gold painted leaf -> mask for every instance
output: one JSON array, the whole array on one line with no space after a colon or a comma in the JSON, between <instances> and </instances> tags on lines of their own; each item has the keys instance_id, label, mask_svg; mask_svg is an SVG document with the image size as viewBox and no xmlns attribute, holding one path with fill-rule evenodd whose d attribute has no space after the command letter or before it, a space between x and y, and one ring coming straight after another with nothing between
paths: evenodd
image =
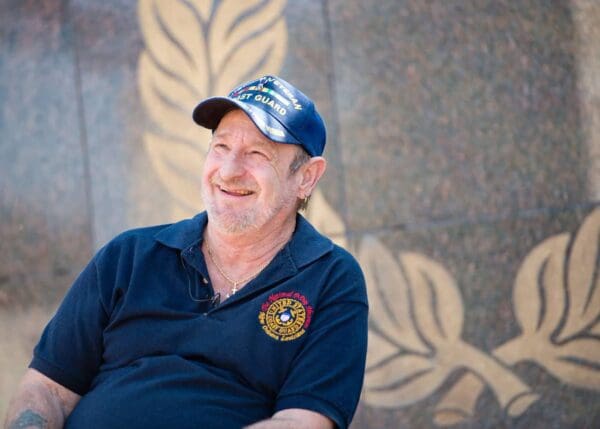
<instances>
[{"instance_id":1,"label":"gold painted leaf","mask_svg":"<svg viewBox=\"0 0 600 429\"><path fill-rule=\"evenodd\" d=\"M548 338L554 329L558 326L565 309L564 270L567 248L569 241L569 234L560 234L547 239L535 247L527 256L518 271L513 289L513 304L517 321L525 335L531 335L538 332L544 333Z\"/></svg>"},{"instance_id":2,"label":"gold painted leaf","mask_svg":"<svg viewBox=\"0 0 600 429\"><path fill-rule=\"evenodd\" d=\"M564 340L583 331L591 326L596 320L600 312L600 268L598 263L600 238L600 209L596 209L586 217L574 239L569 257L568 266L567 288L569 296L569 302L566 322L558 338Z\"/></svg>"},{"instance_id":3,"label":"gold painted leaf","mask_svg":"<svg viewBox=\"0 0 600 429\"><path fill-rule=\"evenodd\" d=\"M202 21L203 22L207 22L210 16L211 11L213 6L213 0L188 0L184 2L193 8L196 13L198 13Z\"/></svg>"},{"instance_id":4,"label":"gold painted leaf","mask_svg":"<svg viewBox=\"0 0 600 429\"><path fill-rule=\"evenodd\" d=\"M415 253L402 253L401 258L402 265L407 275L408 283L413 300L412 303L419 331L433 344L439 344L443 342L453 342L458 341L462 333L463 315L463 303L457 285L448 271L440 264L422 255Z\"/></svg>"},{"instance_id":5,"label":"gold painted leaf","mask_svg":"<svg viewBox=\"0 0 600 429\"><path fill-rule=\"evenodd\" d=\"M449 374L450 369L443 367L433 367L427 359L419 356L407 356L395 359L386 366L382 366L365 373L365 390L362 398L368 404L381 408L396 408L412 404L429 396L441 385Z\"/></svg>"},{"instance_id":6,"label":"gold painted leaf","mask_svg":"<svg viewBox=\"0 0 600 429\"><path fill-rule=\"evenodd\" d=\"M466 372L452 387L442 398L436 406L434 414L434 420L437 425L442 426L450 426L464 421L473 416L477 400L482 391L484 390L485 386L481 378L470 372Z\"/></svg>"},{"instance_id":7,"label":"gold painted leaf","mask_svg":"<svg viewBox=\"0 0 600 429\"><path fill-rule=\"evenodd\" d=\"M287 31L283 14L285 0L243 2L227 0L218 3L200 0L175 1L139 0L138 15L146 47L140 56L138 68L138 80L140 96L145 108L154 124L153 132L145 135L145 145L159 178L176 201L172 216L177 217L193 215L202 206L198 204L201 167L208 147L210 133L193 123L191 116L194 107L200 100L212 95L223 95L242 82L266 73L278 73L285 57L287 42Z\"/></svg>"},{"instance_id":8,"label":"gold painted leaf","mask_svg":"<svg viewBox=\"0 0 600 429\"><path fill-rule=\"evenodd\" d=\"M144 136L153 166L160 176L167 181L166 185L170 189L176 190L173 194L180 206L185 209L188 213L196 213L201 210L202 206L200 195L200 181L199 172L203 156L198 149L198 148L187 144L175 142L151 133L146 133Z\"/></svg>"},{"instance_id":9,"label":"gold painted leaf","mask_svg":"<svg viewBox=\"0 0 600 429\"><path fill-rule=\"evenodd\" d=\"M562 381L583 388L600 390L600 370L598 370L600 363L600 340L593 338L585 338L573 340L559 347L558 346L552 354L548 353L537 361L556 377Z\"/></svg>"},{"instance_id":10,"label":"gold painted leaf","mask_svg":"<svg viewBox=\"0 0 600 429\"><path fill-rule=\"evenodd\" d=\"M199 140L201 136L207 137L204 129L194 124L191 118L192 107L195 102L193 97L181 95L189 92L179 82L172 79L167 75L163 73L152 63L147 54L141 54L138 71L139 75L139 87L141 98L151 118L160 128L163 133L174 139L186 141L191 144L203 142L202 149L205 153L208 147L208 139ZM181 103L177 104L180 99Z\"/></svg>"},{"instance_id":11,"label":"gold painted leaf","mask_svg":"<svg viewBox=\"0 0 600 429\"><path fill-rule=\"evenodd\" d=\"M331 237L334 242L342 247L347 248L347 242L345 236L345 225L339 214L329 204L320 190L317 189L312 195L306 211L306 217L316 229L322 233Z\"/></svg>"},{"instance_id":12,"label":"gold painted leaf","mask_svg":"<svg viewBox=\"0 0 600 429\"><path fill-rule=\"evenodd\" d=\"M150 0L140 0L138 4L138 13L142 34L146 43L146 48L155 62L156 66L166 70L178 79L196 88L201 98L207 96L209 69L207 59L207 52L202 23L198 21L196 12L201 8L195 8L191 5L203 2L186 2L179 0L166 1ZM202 81L204 85L198 86Z\"/></svg>"},{"instance_id":13,"label":"gold painted leaf","mask_svg":"<svg viewBox=\"0 0 600 429\"><path fill-rule=\"evenodd\" d=\"M364 236L358 254L358 258L365 274L370 308L369 314L370 324L395 344L413 352L428 353L429 349L423 342L416 331L415 326L411 318L410 300L406 281L398 263L384 246L374 236ZM369 345L369 353L376 353L373 348Z\"/></svg>"},{"instance_id":14,"label":"gold painted leaf","mask_svg":"<svg viewBox=\"0 0 600 429\"><path fill-rule=\"evenodd\" d=\"M377 333L370 329L369 333L366 369L377 365L389 359L393 356L399 354L399 350L397 346L394 345Z\"/></svg>"},{"instance_id":15,"label":"gold painted leaf","mask_svg":"<svg viewBox=\"0 0 600 429\"><path fill-rule=\"evenodd\" d=\"M365 384L368 390L385 390L390 389L399 384L404 384L414 377L421 373L428 372L433 369L433 365L430 359L420 356L412 354L407 354L390 359L370 368L365 371Z\"/></svg>"},{"instance_id":16,"label":"gold painted leaf","mask_svg":"<svg viewBox=\"0 0 600 429\"><path fill-rule=\"evenodd\" d=\"M562 358L570 358L579 359L595 365L600 365L600 340L595 338L579 338L581 339L576 339L558 347L558 351Z\"/></svg>"},{"instance_id":17,"label":"gold painted leaf","mask_svg":"<svg viewBox=\"0 0 600 429\"><path fill-rule=\"evenodd\" d=\"M285 58L287 37L278 40L278 35L287 35L284 21L278 21L269 32L265 32L248 40L241 48L244 51L235 51L227 61L223 70L227 71L219 81L219 84L231 89L230 81L234 85L242 81L246 81L255 77L269 73L270 75L275 70L279 70ZM244 68L240 67L241 63L253 61L245 66L249 68ZM255 54L249 58L248 52Z\"/></svg>"},{"instance_id":18,"label":"gold painted leaf","mask_svg":"<svg viewBox=\"0 0 600 429\"><path fill-rule=\"evenodd\" d=\"M227 77L220 79L215 89L220 93L226 93L241 82L265 73L272 73L280 68L283 61L287 44L287 33L282 15L285 4L285 0L273 0L265 3L257 0L240 2L236 0L225 0L216 11L209 32L209 51L211 55L211 69L214 76L222 76L224 72Z\"/></svg>"}]
</instances>

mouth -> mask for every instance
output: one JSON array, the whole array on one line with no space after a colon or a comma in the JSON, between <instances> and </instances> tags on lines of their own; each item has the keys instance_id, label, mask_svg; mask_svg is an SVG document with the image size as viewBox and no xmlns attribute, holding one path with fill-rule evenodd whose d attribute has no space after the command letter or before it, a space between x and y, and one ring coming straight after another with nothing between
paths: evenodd
<instances>
[{"instance_id":1,"label":"mouth","mask_svg":"<svg viewBox=\"0 0 600 429\"><path fill-rule=\"evenodd\" d=\"M238 197L244 197L249 196L254 194L254 191L246 189L227 188L227 187L219 185L216 185L220 192L225 194L229 196Z\"/></svg>"}]
</instances>

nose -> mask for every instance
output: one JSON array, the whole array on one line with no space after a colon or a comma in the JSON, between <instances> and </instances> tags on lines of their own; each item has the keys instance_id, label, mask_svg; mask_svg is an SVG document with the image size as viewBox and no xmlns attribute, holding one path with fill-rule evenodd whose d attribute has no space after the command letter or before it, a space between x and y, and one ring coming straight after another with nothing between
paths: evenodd
<instances>
[{"instance_id":1,"label":"nose","mask_svg":"<svg viewBox=\"0 0 600 429\"><path fill-rule=\"evenodd\" d=\"M243 162L240 155L233 151L232 151L225 156L219 169L219 174L224 181L240 177L244 174L245 170L243 164Z\"/></svg>"}]
</instances>

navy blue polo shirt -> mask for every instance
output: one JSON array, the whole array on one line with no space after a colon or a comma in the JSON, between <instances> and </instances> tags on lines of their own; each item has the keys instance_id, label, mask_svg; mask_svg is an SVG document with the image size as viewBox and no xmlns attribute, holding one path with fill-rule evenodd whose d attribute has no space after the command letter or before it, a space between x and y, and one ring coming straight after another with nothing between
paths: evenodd
<instances>
[{"instance_id":1,"label":"navy blue polo shirt","mask_svg":"<svg viewBox=\"0 0 600 429\"><path fill-rule=\"evenodd\" d=\"M97 253L75 282L36 346L31 366L57 382L83 396L66 422L66 428L227 428L238 428L269 417L285 408L304 408L326 415L341 428L347 427L356 408L362 385L367 343L367 299L363 275L356 261L350 254L321 235L299 214L293 237L263 271L234 296L219 303L214 298L200 244L208 217L202 213L193 218L169 225L137 229L120 234Z\"/></svg>"}]
</instances>

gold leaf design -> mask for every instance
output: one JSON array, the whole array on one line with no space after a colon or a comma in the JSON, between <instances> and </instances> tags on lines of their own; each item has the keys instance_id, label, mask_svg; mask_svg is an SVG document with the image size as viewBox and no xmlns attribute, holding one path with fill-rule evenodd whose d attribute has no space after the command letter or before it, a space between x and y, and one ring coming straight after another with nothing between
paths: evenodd
<instances>
[{"instance_id":1,"label":"gold leaf design","mask_svg":"<svg viewBox=\"0 0 600 429\"><path fill-rule=\"evenodd\" d=\"M400 257L408 277L414 301L413 307L419 328L429 341L437 344L447 341L454 341L460 338L463 321L463 307L461 298L453 278L441 265L421 255L414 253L405 253Z\"/></svg>"},{"instance_id":2,"label":"gold leaf design","mask_svg":"<svg viewBox=\"0 0 600 429\"><path fill-rule=\"evenodd\" d=\"M144 137L153 167L169 187L179 189L173 196L176 200L177 204L172 214L178 218L186 217L191 213L196 213L199 208L192 203L196 199L188 196L195 196L200 194L200 185L197 178L199 169L195 166L201 165L203 157L199 150L188 143L184 143L167 139L155 134L150 133L146 133Z\"/></svg>"},{"instance_id":3,"label":"gold leaf design","mask_svg":"<svg viewBox=\"0 0 600 429\"><path fill-rule=\"evenodd\" d=\"M270 73L281 68L284 59L287 43L287 31L282 15L285 4L285 0L273 0L265 3L258 0L247 1L241 2L237 0L225 0L216 11L209 32L209 44L208 48L211 55L211 70L214 76L222 76L215 84L215 89L219 94L226 93L241 82L262 74Z\"/></svg>"},{"instance_id":4,"label":"gold leaf design","mask_svg":"<svg viewBox=\"0 0 600 429\"><path fill-rule=\"evenodd\" d=\"M364 393L363 399L372 405L382 408L394 408L411 404L427 397L441 385L448 375L449 368L432 366L428 359L416 356L407 356L391 361L388 365L377 368L365 374L365 382L372 387Z\"/></svg>"},{"instance_id":5,"label":"gold leaf design","mask_svg":"<svg viewBox=\"0 0 600 429\"><path fill-rule=\"evenodd\" d=\"M197 100L193 95L193 91L181 81L176 79L157 67L147 53L142 53L140 58L138 72L138 81L141 98L150 117L160 128L160 132L173 140L183 141L193 144L198 142L198 149L202 148L206 151L208 142L206 138L209 134L202 128L195 125L191 119L191 112Z\"/></svg>"},{"instance_id":6,"label":"gold leaf design","mask_svg":"<svg viewBox=\"0 0 600 429\"><path fill-rule=\"evenodd\" d=\"M146 48L140 56L138 67L138 82L141 99L155 127L144 134L144 143L158 176L175 200L172 216L176 218L193 215L201 209L200 192L200 170L209 142L210 133L194 124L191 118L191 112L198 101L211 95L226 93L239 83L264 74L278 72L283 62L287 44L287 31L283 14L285 0L239 2L228 0L222 2L173 0L168 2L155 0L139 0L138 14Z\"/></svg>"},{"instance_id":7,"label":"gold leaf design","mask_svg":"<svg viewBox=\"0 0 600 429\"><path fill-rule=\"evenodd\" d=\"M599 255L600 221L600 209L595 209L583 222L574 240L568 263L568 273L567 288L569 295L569 302L566 322L558 338L560 342L588 328L596 321L600 312L600 277L598 259Z\"/></svg>"},{"instance_id":8,"label":"gold leaf design","mask_svg":"<svg viewBox=\"0 0 600 429\"><path fill-rule=\"evenodd\" d=\"M583 338L570 341L563 345L558 347L546 358L542 358L539 363L545 367L550 372L564 382L583 388L600 389L600 371L597 369L600 364L600 340L591 338Z\"/></svg>"},{"instance_id":9,"label":"gold leaf design","mask_svg":"<svg viewBox=\"0 0 600 429\"><path fill-rule=\"evenodd\" d=\"M442 400L436 407L434 418L435 423L440 426L450 426L461 422L473 416L473 411L475 407L477 399L484 386L481 380L474 373L467 373L461 377L460 383L455 383Z\"/></svg>"},{"instance_id":10,"label":"gold leaf design","mask_svg":"<svg viewBox=\"0 0 600 429\"><path fill-rule=\"evenodd\" d=\"M146 44L146 50L152 58L152 64L179 81L182 85L189 85L200 93L195 95L206 95L209 65L207 61L206 50L206 42L204 38L203 23L197 19L204 15L197 13L203 1L187 2L176 0L167 2L154 0L140 0L138 4L138 13L142 34ZM205 83L204 87L198 85L203 82Z\"/></svg>"},{"instance_id":11,"label":"gold leaf design","mask_svg":"<svg viewBox=\"0 0 600 429\"><path fill-rule=\"evenodd\" d=\"M320 189L316 189L312 195L306 211L306 216L313 226L322 233L331 237L334 242L342 247L347 248L347 241L345 237L345 226L343 221L340 216L331 206L326 200Z\"/></svg>"},{"instance_id":12,"label":"gold leaf design","mask_svg":"<svg viewBox=\"0 0 600 429\"><path fill-rule=\"evenodd\" d=\"M564 274L564 263L566 251L569 240L569 234L562 234L547 239L533 249L526 257L517 274L513 290L513 300L516 318L524 334L529 335L541 331L549 337L553 330L558 326L565 307Z\"/></svg>"},{"instance_id":13,"label":"gold leaf design","mask_svg":"<svg viewBox=\"0 0 600 429\"><path fill-rule=\"evenodd\" d=\"M509 366L522 361L534 362L562 381L583 388L600 390L600 349L598 313L600 309L598 301L598 243L600 231L600 210L596 209L587 216L573 239L566 233L550 237L538 245L527 255L518 271L513 289L513 303L517 320L522 330L522 334L497 347L493 352L494 356ZM441 400L436 409L440 424L447 422L455 423L471 415L477 399L484 387L483 381L467 375L459 379ZM535 394L524 393L513 400L507 410L510 415L519 415L537 398Z\"/></svg>"},{"instance_id":14,"label":"gold leaf design","mask_svg":"<svg viewBox=\"0 0 600 429\"><path fill-rule=\"evenodd\" d=\"M367 357L366 367L369 368L377 366L388 360L393 356L398 354L398 347L387 340L375 330L371 330L369 333L368 344L369 350ZM371 303L370 308L372 309Z\"/></svg>"},{"instance_id":15,"label":"gold leaf design","mask_svg":"<svg viewBox=\"0 0 600 429\"><path fill-rule=\"evenodd\" d=\"M358 256L365 275L370 306L371 322L377 329L391 341L410 351L425 354L431 351L417 333L415 325L410 316L411 312L409 297L408 285L400 268L392 256L380 242L371 236L366 236L362 241ZM369 354L378 353L378 349L370 347Z\"/></svg>"},{"instance_id":16,"label":"gold leaf design","mask_svg":"<svg viewBox=\"0 0 600 429\"><path fill-rule=\"evenodd\" d=\"M523 329L523 335L501 348L505 359L515 361L528 359L534 361L564 382L587 388L600 388L600 342L590 329L597 320L600 309L600 295L598 273L598 248L600 232L600 210L597 209L587 216L571 243L571 250L568 254L570 236L566 234L557 235L546 240L539 245L528 255L519 271L514 285L514 302L515 312ZM567 320L555 339L550 336L563 319ZM568 266L567 284L565 289L565 266Z\"/></svg>"},{"instance_id":17,"label":"gold leaf design","mask_svg":"<svg viewBox=\"0 0 600 429\"><path fill-rule=\"evenodd\" d=\"M529 387L493 359L461 340L463 317L463 305L456 283L447 270L437 262L417 253L404 253L400 255L400 265L374 237L366 236L361 245L358 257L366 277L370 306L370 333L363 401L377 407L395 407L409 404L424 398L436 390L453 371L462 367L468 368L489 384L502 406L507 408L509 413L516 408L525 408L538 397L530 393Z\"/></svg>"}]
</instances>

